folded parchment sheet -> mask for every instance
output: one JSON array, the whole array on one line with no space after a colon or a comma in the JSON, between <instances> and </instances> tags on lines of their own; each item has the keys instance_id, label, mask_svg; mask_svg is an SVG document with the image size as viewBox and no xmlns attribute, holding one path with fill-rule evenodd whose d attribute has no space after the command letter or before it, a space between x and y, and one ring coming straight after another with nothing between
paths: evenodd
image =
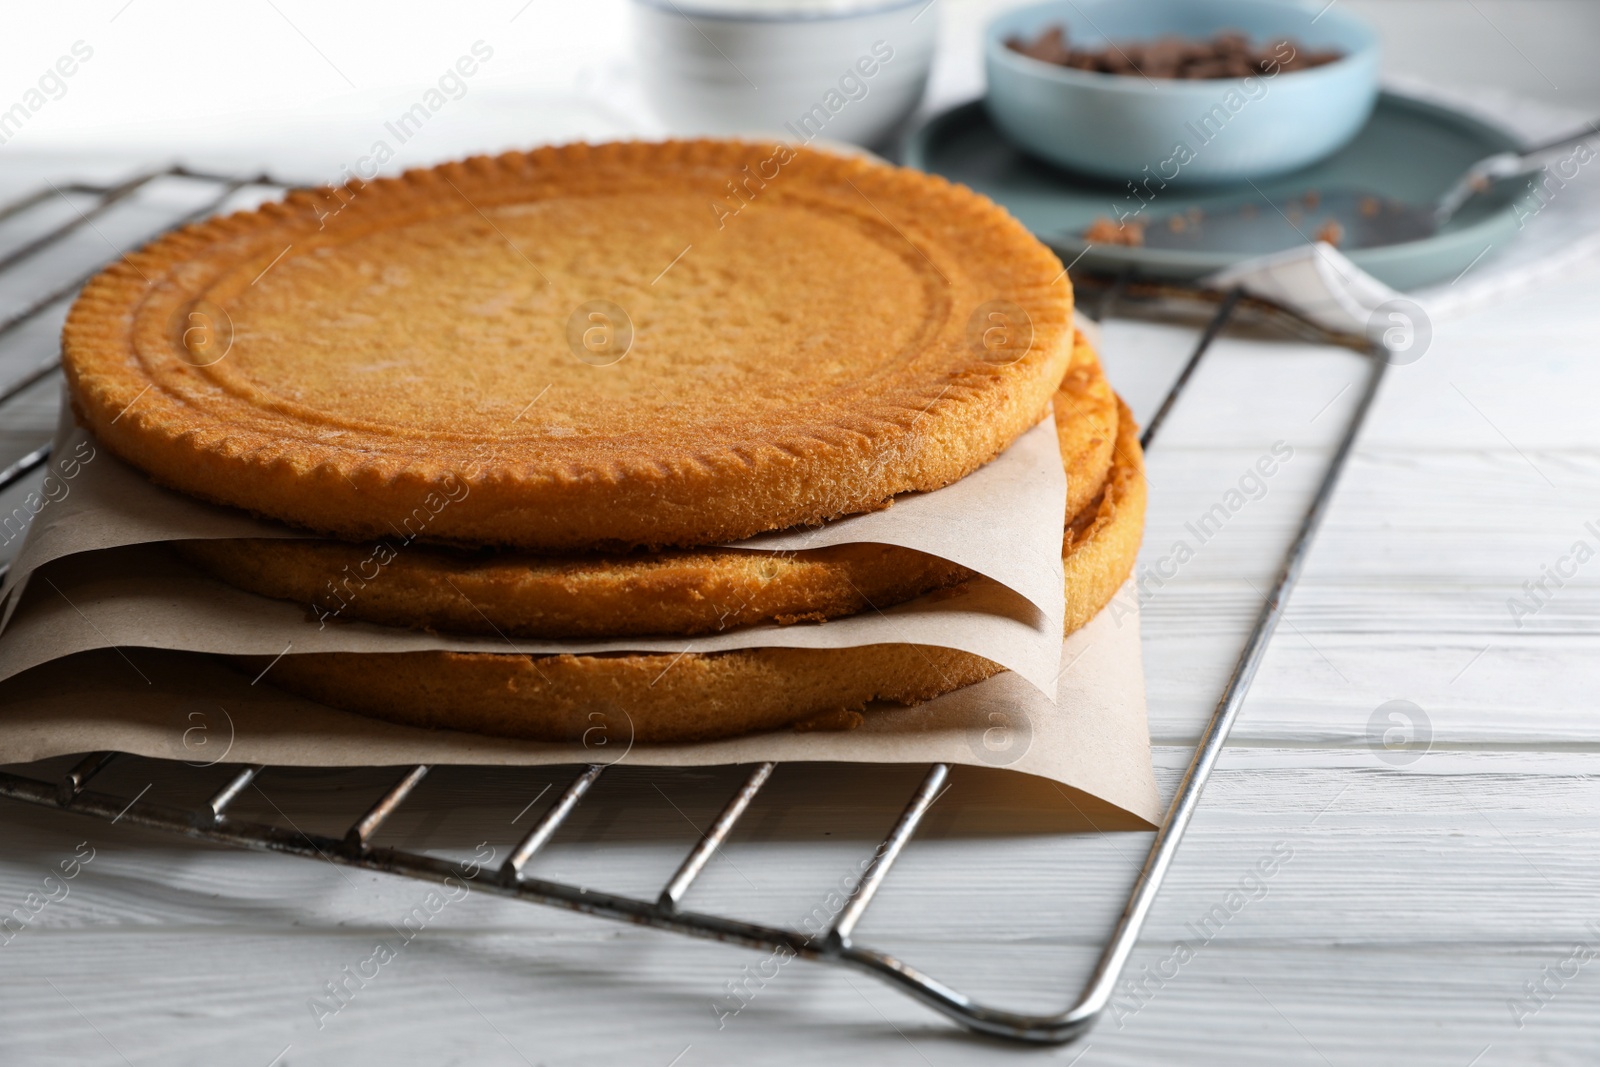
<instances>
[{"instance_id":1,"label":"folded parchment sheet","mask_svg":"<svg viewBox=\"0 0 1600 1067\"><path fill-rule=\"evenodd\" d=\"M447 650L546 654L622 651L683 653L758 647L845 648L893 642L948 647L980 655L1015 671L1049 696L1058 667L1063 614L1061 548L1066 488L1054 422L1046 419L974 474L935 492L904 495L883 511L852 516L815 528L764 535L734 547L779 553L860 541L895 545L953 560L980 575L957 590L937 592L902 605L811 625L761 625L702 636L536 641L435 634L340 620L324 625L308 621L308 606L254 596L203 576L158 544L183 539L308 536L289 527L163 489L117 458L64 415L58 434L45 500L6 579L0 678L72 651L126 644L221 653L276 655L292 645L292 653ZM438 496L418 505L423 515L450 502ZM399 528L390 545L399 554L411 543ZM62 609L74 616L71 624L52 617Z\"/></svg>"},{"instance_id":2,"label":"folded parchment sheet","mask_svg":"<svg viewBox=\"0 0 1600 1067\"><path fill-rule=\"evenodd\" d=\"M1148 743L1136 592L1130 582L1106 610L1064 642L1055 704L1015 674L1004 673L915 707L873 706L856 730L801 732L786 729L727 740L688 744L632 744L626 721L599 723L593 735L571 744L520 741L396 725L333 709L259 683L214 656L133 647L100 649L50 661L0 684L0 762L24 762L70 753L113 750L204 765L223 762L318 766L437 764L548 765L600 763L642 766L704 766L760 762L945 763L1022 772L1037 784L1019 781L1036 827L1147 830L1162 816Z\"/></svg>"}]
</instances>

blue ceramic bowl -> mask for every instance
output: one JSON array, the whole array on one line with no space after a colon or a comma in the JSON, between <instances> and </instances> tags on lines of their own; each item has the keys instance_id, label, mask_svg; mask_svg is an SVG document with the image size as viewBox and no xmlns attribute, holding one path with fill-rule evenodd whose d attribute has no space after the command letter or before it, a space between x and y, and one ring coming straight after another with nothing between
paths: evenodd
<instances>
[{"instance_id":1,"label":"blue ceramic bowl","mask_svg":"<svg viewBox=\"0 0 1600 1067\"><path fill-rule=\"evenodd\" d=\"M1164 183L1216 183L1272 176L1312 164L1344 146L1364 126L1378 95L1379 46L1373 30L1337 7L1305 6L1268 0L1054 0L1007 12L992 22L986 34L987 109L1000 131L1024 149L1060 166L1105 179L1149 183L1152 192ZM1031 39L1044 28L1065 24L1072 45L1095 47L1111 42L1148 41L1167 34L1203 40L1228 29L1246 33L1256 44L1287 39L1299 48L1342 51L1341 60L1311 69L1243 79L1166 80L1080 71L1036 60L1009 49L1004 42L1015 35Z\"/></svg>"}]
</instances>

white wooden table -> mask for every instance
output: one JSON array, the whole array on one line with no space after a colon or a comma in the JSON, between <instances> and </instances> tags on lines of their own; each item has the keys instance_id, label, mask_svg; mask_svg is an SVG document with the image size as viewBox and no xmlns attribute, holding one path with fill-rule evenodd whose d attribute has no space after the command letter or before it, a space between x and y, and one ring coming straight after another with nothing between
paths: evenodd
<instances>
[{"instance_id":1,"label":"white wooden table","mask_svg":"<svg viewBox=\"0 0 1600 1067\"><path fill-rule=\"evenodd\" d=\"M1014 1049L971 1038L869 978L791 961L735 1015L715 1011L759 954L474 895L450 904L341 1006L324 987L364 961L426 893L420 884L303 861L192 846L63 814L0 803L0 912L18 906L87 839L94 855L61 897L0 945L0 1064L478 1064L963 1063L1576 1064L1600 1059L1600 786L1591 769L1599 742L1600 556L1587 562L1520 625L1507 605L1581 541L1600 551L1600 427L1588 399L1600 393L1600 262L1589 260L1516 299L1441 322L1423 359L1392 370L1281 628L1128 973L1141 982L1084 1041L1064 1049ZM1278 439L1293 445L1295 458L1144 606L1144 635L1156 769L1169 792L1215 699L1351 391L1355 361L1254 342L1226 341L1209 360L1150 455L1151 509L1143 565L1149 566ZM1059 1009L1088 972L1149 838L972 834L953 789L898 865L859 934L969 992L1013 1008ZM784 923L807 913L886 831L920 771L904 767L861 774L784 768L690 898L694 907ZM727 771L685 775L622 769L604 786L623 806L583 808L540 870L623 892L653 894L736 781ZM555 773L438 771L395 818L392 840L411 848L507 847L529 823L525 809ZM275 772L245 809L272 816L275 804L306 829L341 830L393 775ZM1104 332L1109 375L1145 418L1184 354L1189 331L1115 321ZM135 764L110 770L100 784L175 802L199 800L216 781ZM0 429L1 463L37 443L54 412L46 389ZM1409 751L1383 751L1376 709L1399 698L1422 708ZM4 195L95 161L33 158L4 174ZM1280 861L1267 879L1251 875L1268 856Z\"/></svg>"}]
</instances>

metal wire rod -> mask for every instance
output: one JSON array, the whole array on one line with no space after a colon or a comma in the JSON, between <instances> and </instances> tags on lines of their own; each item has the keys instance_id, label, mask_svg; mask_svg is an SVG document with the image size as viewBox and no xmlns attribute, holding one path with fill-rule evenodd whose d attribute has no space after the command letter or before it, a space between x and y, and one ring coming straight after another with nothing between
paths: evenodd
<instances>
[{"instance_id":1,"label":"metal wire rod","mask_svg":"<svg viewBox=\"0 0 1600 1067\"><path fill-rule=\"evenodd\" d=\"M46 444L29 452L0 471L0 491L7 489L47 461L52 445Z\"/></svg>"},{"instance_id":2,"label":"metal wire rod","mask_svg":"<svg viewBox=\"0 0 1600 1067\"><path fill-rule=\"evenodd\" d=\"M72 181L43 187L0 206L0 223L57 197L62 193L72 193L97 196L106 196L128 182L110 184L80 181ZM151 176L158 177L167 172L157 172Z\"/></svg>"},{"instance_id":3,"label":"metal wire rod","mask_svg":"<svg viewBox=\"0 0 1600 1067\"><path fill-rule=\"evenodd\" d=\"M770 776L776 765L772 762L765 762L758 766L731 799L713 824L689 853L677 871L659 895L658 902L663 909L671 910L675 909L693 882Z\"/></svg>"},{"instance_id":4,"label":"metal wire rod","mask_svg":"<svg viewBox=\"0 0 1600 1067\"><path fill-rule=\"evenodd\" d=\"M8 269L24 259L66 237L105 213L149 183L164 174L163 170L138 175L110 188L99 194L97 202L85 210L76 210L74 216L43 234L0 257L0 272Z\"/></svg>"},{"instance_id":5,"label":"metal wire rod","mask_svg":"<svg viewBox=\"0 0 1600 1067\"><path fill-rule=\"evenodd\" d=\"M1096 323L1102 322L1109 314L1112 308L1125 292L1133 274L1133 265L1129 263L1122 266L1111 285L1102 291L1094 305L1086 310L1086 315Z\"/></svg>"},{"instance_id":6,"label":"metal wire rod","mask_svg":"<svg viewBox=\"0 0 1600 1067\"><path fill-rule=\"evenodd\" d=\"M434 857L392 849L351 849L343 839L288 830L272 824L214 818L209 811L199 812L84 790L70 807L73 812L177 834L191 839L257 851L289 854L362 869L402 875L439 883L470 878L462 864ZM474 883L475 888L493 894L691 935L764 949L787 948L798 955L816 959L824 955L805 935L795 931L706 914L663 911L655 902L532 878L512 881L490 878ZM0 771L0 796L60 808L54 784Z\"/></svg>"},{"instance_id":7,"label":"metal wire rod","mask_svg":"<svg viewBox=\"0 0 1600 1067\"><path fill-rule=\"evenodd\" d=\"M172 176L192 179L220 184L231 184L237 182L236 188L253 185L286 189L302 188L304 183L294 182L278 178L264 170L249 178L241 179L236 175L221 174L192 168L179 164L170 168L166 173Z\"/></svg>"},{"instance_id":8,"label":"metal wire rod","mask_svg":"<svg viewBox=\"0 0 1600 1067\"><path fill-rule=\"evenodd\" d=\"M51 357L0 391L0 406L4 406L35 384L61 368L59 357Z\"/></svg>"},{"instance_id":9,"label":"metal wire rod","mask_svg":"<svg viewBox=\"0 0 1600 1067\"><path fill-rule=\"evenodd\" d=\"M1085 990L1074 1006L1054 1016L1031 1015L986 1008L888 955L845 947L844 961L893 982L930 1007L970 1027L993 1035L1039 1043L1062 1043L1085 1031L1110 1003L1116 981L1132 951L1183 836L1199 804L1201 793L1220 755L1306 559L1314 537L1330 505L1339 478L1380 387L1388 362L1380 350L1369 352L1369 373L1365 388L1285 557L1152 845L1123 912Z\"/></svg>"},{"instance_id":10,"label":"metal wire rod","mask_svg":"<svg viewBox=\"0 0 1600 1067\"><path fill-rule=\"evenodd\" d=\"M925 814L939 794L948 776L948 764L934 764L916 791L889 836L880 844L861 879L840 913L828 935L828 941L839 948L847 948L855 926L868 907L891 867Z\"/></svg>"},{"instance_id":11,"label":"metal wire rod","mask_svg":"<svg viewBox=\"0 0 1600 1067\"><path fill-rule=\"evenodd\" d=\"M1161 404L1144 429L1140 439L1141 449L1148 450L1156 434L1192 376L1200 361L1231 316L1242 295L1242 289L1235 287L1224 296L1215 313L1202 332L1189 358L1169 389Z\"/></svg>"},{"instance_id":12,"label":"metal wire rod","mask_svg":"<svg viewBox=\"0 0 1600 1067\"><path fill-rule=\"evenodd\" d=\"M221 185L239 182L241 186L256 185L288 189L298 187L299 183L284 181L264 172L248 178L194 170L182 165L176 165L159 171L149 172L121 182L110 183L81 181L65 182L40 188L0 206L0 223L55 198L64 193L101 197L113 194L126 187L136 187L155 179L168 176L195 179Z\"/></svg>"},{"instance_id":13,"label":"metal wire rod","mask_svg":"<svg viewBox=\"0 0 1600 1067\"><path fill-rule=\"evenodd\" d=\"M0 322L0 338L5 337L21 325L35 317L47 309L71 296L104 268L105 264L99 264L30 304ZM238 190L256 182L249 178L233 178L223 183L222 191L203 205L179 217L171 223L147 237L146 241L154 239L164 232L215 213Z\"/></svg>"},{"instance_id":14,"label":"metal wire rod","mask_svg":"<svg viewBox=\"0 0 1600 1067\"><path fill-rule=\"evenodd\" d=\"M503 880L515 881L521 878L523 868L550 839L605 769L606 765L595 764L589 766L571 783L563 794L512 852L499 871Z\"/></svg>"},{"instance_id":15,"label":"metal wire rod","mask_svg":"<svg viewBox=\"0 0 1600 1067\"><path fill-rule=\"evenodd\" d=\"M1288 597L1301 573L1316 534L1329 509L1342 472L1382 384L1388 362L1383 352L1375 350L1369 355L1369 372L1362 394L1282 562L1261 609L1152 846L1128 906L1090 988L1098 1010L1110 999L1112 985L1135 939L1123 934L1125 928L1137 932L1155 899L1157 889L1198 806L1199 797L1217 761L1287 605Z\"/></svg>"},{"instance_id":16,"label":"metal wire rod","mask_svg":"<svg viewBox=\"0 0 1600 1067\"><path fill-rule=\"evenodd\" d=\"M243 769L227 784L209 799L208 806L214 819L219 819L223 816L225 808L264 770L264 765L252 765Z\"/></svg>"},{"instance_id":17,"label":"metal wire rod","mask_svg":"<svg viewBox=\"0 0 1600 1067\"><path fill-rule=\"evenodd\" d=\"M70 185L59 186L54 189L47 187L39 189L0 206L0 223L22 212L33 208L57 195L58 190L70 192L89 192L77 182ZM91 190L97 193L104 190Z\"/></svg>"},{"instance_id":18,"label":"metal wire rod","mask_svg":"<svg viewBox=\"0 0 1600 1067\"><path fill-rule=\"evenodd\" d=\"M430 769L429 765L418 765L405 774L389 791L374 804L364 816L347 831L344 842L353 848L366 849L371 838L388 818L425 777Z\"/></svg>"},{"instance_id":19,"label":"metal wire rod","mask_svg":"<svg viewBox=\"0 0 1600 1067\"><path fill-rule=\"evenodd\" d=\"M64 776L58 788L57 800L63 806L69 805L82 791L89 781L117 757L119 753L111 750L88 754Z\"/></svg>"}]
</instances>

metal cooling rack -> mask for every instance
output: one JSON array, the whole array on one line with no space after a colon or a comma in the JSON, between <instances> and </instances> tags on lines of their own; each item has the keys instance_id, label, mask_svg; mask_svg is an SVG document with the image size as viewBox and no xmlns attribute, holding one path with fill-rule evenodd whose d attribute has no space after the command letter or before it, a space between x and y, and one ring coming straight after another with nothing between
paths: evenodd
<instances>
[{"instance_id":1,"label":"metal cooling rack","mask_svg":"<svg viewBox=\"0 0 1600 1067\"><path fill-rule=\"evenodd\" d=\"M531 876L526 866L562 825L606 768L591 764L576 777L497 871L474 885L497 895L761 949L789 951L802 958L853 968L873 975L971 1030L1024 1042L1065 1043L1084 1033L1106 1007L1175 856L1278 623L1388 364L1386 350L1365 338L1332 334L1294 311L1240 294L1141 282L1124 273L1114 278L1073 277L1080 304L1097 320L1119 313L1142 317L1208 313L1193 350L1141 436L1147 451L1216 337L1229 325L1269 323L1304 340L1347 347L1367 357L1367 380L1210 718L1119 918L1087 984L1069 1006L1055 1015L1024 1014L977 1002L900 959L857 942L854 931L949 776L948 765L932 765L888 836L877 846L856 888L823 936L683 909L684 896L767 781L776 765L756 766L654 900L623 896ZM245 766L200 809L179 808L90 790L87 785L119 754L99 751L86 756L59 782L0 772L0 796L224 845L299 856L435 882L459 875L458 864L430 855L370 845L376 831L425 777L428 766L413 767L340 838L232 818L228 807L265 767ZM291 188L269 175L235 176L170 167L115 184L75 183L47 188L0 207L0 225L68 194L94 198L91 205L48 232L0 254L0 275L13 271L161 178L180 178L216 188L208 202L166 223L175 226L210 215L246 187ZM12 343L19 328L66 302L95 273L96 266L0 320L0 345ZM1 493L47 461L47 443L0 470ZM0 390L1 407L60 369L54 357Z\"/></svg>"}]
</instances>

